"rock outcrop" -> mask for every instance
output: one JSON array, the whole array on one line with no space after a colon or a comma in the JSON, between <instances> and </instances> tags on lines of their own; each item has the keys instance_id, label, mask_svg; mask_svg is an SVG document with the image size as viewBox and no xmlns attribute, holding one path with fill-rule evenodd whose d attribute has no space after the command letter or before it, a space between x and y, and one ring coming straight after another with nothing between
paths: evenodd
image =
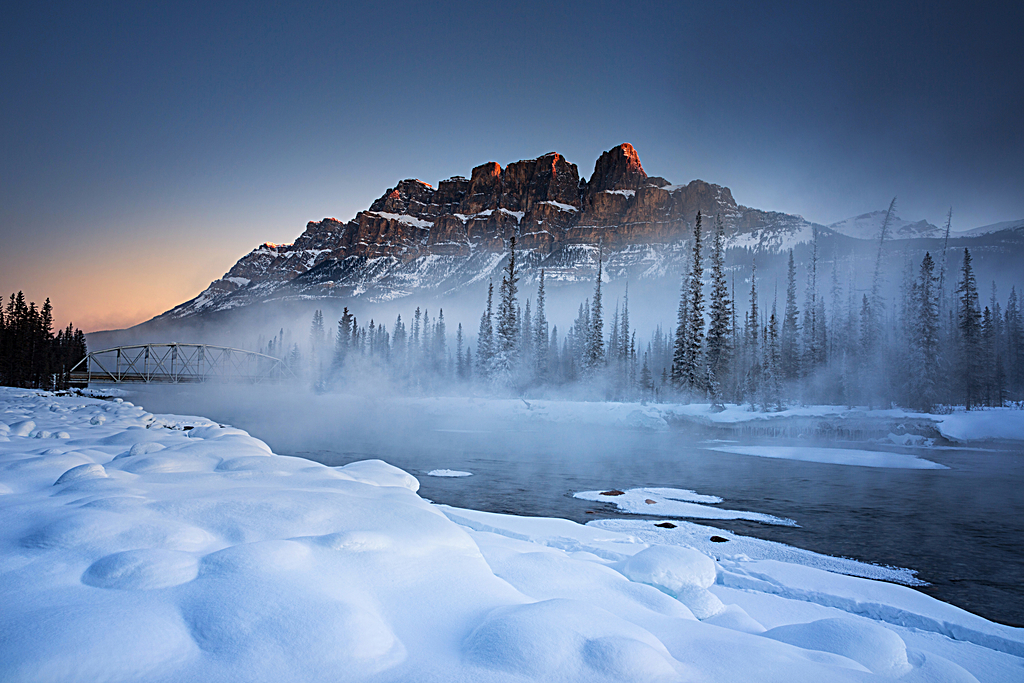
<instances>
[{"instance_id":1,"label":"rock outcrop","mask_svg":"<svg viewBox=\"0 0 1024 683\"><path fill-rule=\"evenodd\" d=\"M310 224L292 245L263 244L244 257L195 299L168 312L173 317L189 315L232 299L232 306L265 299L285 286L300 288L307 295L358 295L374 289L373 297L393 298L438 280L450 287L477 280L482 268L493 268L514 236L528 266L554 267L554 279L572 279L568 270L558 273L557 268L583 261L591 262L598 245L609 253L642 245L664 245L688 238L697 211L721 217L732 240L739 246L770 249L810 235L810 224L796 216L769 213L737 205L728 188L698 180L680 186L646 174L635 149L626 142L600 155L589 181L581 179L577 167L556 152L502 166L492 161L474 168L469 178L458 176L441 181L437 188L417 179L403 180L346 223L330 217Z\"/></svg>"}]
</instances>

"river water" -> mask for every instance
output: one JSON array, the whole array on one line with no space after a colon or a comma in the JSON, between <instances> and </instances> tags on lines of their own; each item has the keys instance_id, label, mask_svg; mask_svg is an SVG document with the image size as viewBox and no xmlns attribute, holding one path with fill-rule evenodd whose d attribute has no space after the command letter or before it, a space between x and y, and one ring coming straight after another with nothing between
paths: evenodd
<instances>
[{"instance_id":1,"label":"river water","mask_svg":"<svg viewBox=\"0 0 1024 683\"><path fill-rule=\"evenodd\" d=\"M153 412L200 415L241 428L267 442L277 453L296 455L334 466L377 457L414 474L421 482L420 495L438 503L493 512L567 518L583 523L596 519L631 517L612 506L572 498L574 491L658 487L689 489L723 498L722 507L760 512L795 520L800 527L773 526L754 522L695 520L701 523L822 553L878 564L911 568L929 585L918 589L994 621L1024 626L1024 453L1020 448L990 444L975 448L910 448L870 443L830 442L822 446L910 452L950 469L893 469L817 463L736 455L709 449L722 445L680 430L661 432L567 424L549 425L421 414L407 410L397 414L377 406L367 412L343 408L326 410L323 398L267 397L209 395L198 389L145 388L129 398ZM473 472L473 477L433 478L425 473L441 468ZM803 440L743 440L743 445L810 445Z\"/></svg>"}]
</instances>

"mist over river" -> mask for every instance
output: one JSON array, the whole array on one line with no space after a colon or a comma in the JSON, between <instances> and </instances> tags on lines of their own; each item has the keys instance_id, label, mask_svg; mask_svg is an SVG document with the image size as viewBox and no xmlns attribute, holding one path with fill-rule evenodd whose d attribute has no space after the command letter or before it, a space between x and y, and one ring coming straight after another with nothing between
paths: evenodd
<instances>
[{"instance_id":1,"label":"mist over river","mask_svg":"<svg viewBox=\"0 0 1024 683\"><path fill-rule=\"evenodd\" d=\"M680 429L649 430L581 423L530 421L489 409L487 400L476 400L483 408L469 412L443 399L410 400L377 396L318 395L274 387L148 386L131 389L128 399L152 412L197 415L241 428L266 442L276 453L300 456L333 466L377 457L418 476L421 496L438 503L493 512L566 518L582 523L597 519L632 517L611 505L572 498L573 492L644 487L689 489L723 498L718 507L764 513L797 521L797 528L737 520L697 522L830 555L918 570L918 577L931 584L918 589L994 621L1024 626L1024 451L1018 446L991 444L969 448L902 447L874 442L834 441L813 444L797 439L742 439L727 446L810 446L875 450L915 455L949 469L905 469L855 466L741 455L713 450L724 443ZM472 476L445 478L426 475L437 468L471 472Z\"/></svg>"}]
</instances>

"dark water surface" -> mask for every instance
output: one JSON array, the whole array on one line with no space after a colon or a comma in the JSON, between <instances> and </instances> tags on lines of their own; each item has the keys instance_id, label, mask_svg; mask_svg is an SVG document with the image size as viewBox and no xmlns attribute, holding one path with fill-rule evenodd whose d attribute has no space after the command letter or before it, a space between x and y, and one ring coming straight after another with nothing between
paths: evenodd
<instances>
[{"instance_id":1,"label":"dark water surface","mask_svg":"<svg viewBox=\"0 0 1024 683\"><path fill-rule=\"evenodd\" d=\"M421 495L437 503L501 513L569 518L578 522L630 516L611 506L572 498L572 492L648 486L682 488L723 497L722 507L760 512L797 520L798 529L741 521L694 521L835 556L915 569L929 585L919 590L990 619L1012 625L1024 625L1024 451L996 444L972 449L928 449L835 442L819 445L908 452L950 467L942 471L859 467L736 455L708 450L717 445L681 431L655 432L576 425L551 425L494 421L470 423L456 415L381 414L376 408L371 414L318 416L316 412L270 409L252 399L227 402L205 399L193 391L149 390L132 398L152 412L196 414L237 426L266 441L277 453L297 455L333 466L375 457L415 474L421 482ZM472 477L444 478L425 476L428 471L441 468L469 471ZM743 441L777 445L816 445L801 441Z\"/></svg>"}]
</instances>

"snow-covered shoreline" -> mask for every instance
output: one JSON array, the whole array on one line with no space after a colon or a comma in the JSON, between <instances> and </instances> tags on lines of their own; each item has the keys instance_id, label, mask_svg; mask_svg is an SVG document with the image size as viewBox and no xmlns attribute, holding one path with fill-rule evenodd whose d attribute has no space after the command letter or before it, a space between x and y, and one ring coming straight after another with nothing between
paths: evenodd
<instances>
[{"instance_id":1,"label":"snow-covered shoreline","mask_svg":"<svg viewBox=\"0 0 1024 683\"><path fill-rule=\"evenodd\" d=\"M734 534L712 545L698 525L683 524L667 532L644 520L609 520L584 526L566 520L516 517L432 505L416 494L416 478L381 461L364 461L337 468L274 453L246 432L197 417L153 415L131 404L0 387L0 681L361 680L387 681L662 680L750 681L997 681L1018 679L1024 669L1024 631L993 623L906 587L822 570L784 553L757 556Z\"/></svg>"},{"instance_id":2,"label":"snow-covered shoreline","mask_svg":"<svg viewBox=\"0 0 1024 683\"><path fill-rule=\"evenodd\" d=\"M656 430L668 430L674 426L753 427L769 433L770 428L797 425L794 436L801 436L799 427L830 425L840 427L845 423L904 426L909 429L888 435L886 441L894 445L928 445L927 438L914 439L914 427L924 427L952 443L966 443L986 441L1024 442L1024 410L1011 408L993 408L944 414L919 413L898 408L888 409L826 405L795 406L779 412L759 412L744 406L728 404L722 409L714 409L710 404L652 403L534 399L504 399L464 397L404 398L420 411L442 415L455 410L466 419L508 417L539 422L597 425Z\"/></svg>"}]
</instances>

